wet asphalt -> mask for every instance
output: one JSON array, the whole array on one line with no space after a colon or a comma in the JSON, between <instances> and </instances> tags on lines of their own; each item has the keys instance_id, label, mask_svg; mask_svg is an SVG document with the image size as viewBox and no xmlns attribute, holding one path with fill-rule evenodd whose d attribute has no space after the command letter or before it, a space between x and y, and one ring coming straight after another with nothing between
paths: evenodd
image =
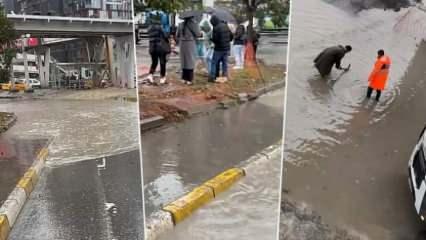
<instances>
[{"instance_id":1,"label":"wet asphalt","mask_svg":"<svg viewBox=\"0 0 426 240\"><path fill-rule=\"evenodd\" d=\"M225 110L219 110L207 115L198 116L170 126L143 134L142 139L144 170L145 206L147 216L165 204L169 203L190 190L195 186L207 180L225 170L239 164L266 147L276 143L282 136L284 90L281 89L248 103Z\"/></svg>"},{"instance_id":2,"label":"wet asphalt","mask_svg":"<svg viewBox=\"0 0 426 240\"><path fill-rule=\"evenodd\" d=\"M290 56L291 60L289 68L287 114L285 145L285 159L284 188L290 198L300 203L307 204L315 210L326 223L343 228L362 239L425 239L425 225L421 223L416 215L408 185L407 165L412 150L426 119L424 112L426 73L424 69L426 58L426 45L420 41L425 35L424 25L425 14L417 9L404 9L399 12L386 11L375 9L362 12L356 15L321 1L304 0L293 5L294 15L292 21L294 30L292 34ZM338 78L338 70L334 70L327 82L319 78L312 66L312 60L321 49L333 44L353 44L354 51L344 58L343 64L352 63L352 70ZM375 51L382 47L393 59L390 78L386 89L379 103L365 99L367 77L372 67ZM294 239L294 236L282 236L282 239ZM306 239L319 239L314 236ZM306 31L307 27L315 31Z\"/></svg>"},{"instance_id":3,"label":"wet asphalt","mask_svg":"<svg viewBox=\"0 0 426 240\"><path fill-rule=\"evenodd\" d=\"M277 240L279 210L279 189L281 166L281 149L273 154L271 158L266 160L262 159L249 165L249 173L226 192L220 195L210 203L193 214L191 217L175 227L174 231L170 231L160 238L160 240L232 240L236 239L255 240Z\"/></svg>"},{"instance_id":4,"label":"wet asphalt","mask_svg":"<svg viewBox=\"0 0 426 240\"><path fill-rule=\"evenodd\" d=\"M19 119L14 126L2 135L2 139L9 141L5 148L11 157L1 162L0 174L7 179L0 183L0 193L5 196L13 189L20 174L26 170L33 160L32 155L41 144L49 140L49 154L45 167L37 185L15 223L9 239L34 239L38 240L51 239L65 240L72 239L139 239L143 239L143 227L144 219L142 203L142 182L140 160L138 124L138 110L137 103L111 99L95 100L61 100L57 99L41 100L1 100L0 105L2 110L15 112Z\"/></svg>"},{"instance_id":5,"label":"wet asphalt","mask_svg":"<svg viewBox=\"0 0 426 240\"><path fill-rule=\"evenodd\" d=\"M8 240L53 239L63 240L74 239L95 240L143 239L143 218L142 195L139 150L107 157L73 163L56 167L46 167L35 189L31 195L20 215L10 235Z\"/></svg>"},{"instance_id":6,"label":"wet asphalt","mask_svg":"<svg viewBox=\"0 0 426 240\"><path fill-rule=\"evenodd\" d=\"M45 146L48 141L47 139L10 139L6 137L0 137L0 206L7 198L7 197L14 188L19 179L24 175L27 170L32 164L41 148Z\"/></svg>"}]
</instances>

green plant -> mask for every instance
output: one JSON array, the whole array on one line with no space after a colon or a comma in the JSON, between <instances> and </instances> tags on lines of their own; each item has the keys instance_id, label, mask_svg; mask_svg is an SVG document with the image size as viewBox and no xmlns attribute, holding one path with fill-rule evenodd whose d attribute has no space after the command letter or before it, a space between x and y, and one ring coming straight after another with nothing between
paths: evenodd
<instances>
[{"instance_id":1,"label":"green plant","mask_svg":"<svg viewBox=\"0 0 426 240\"><path fill-rule=\"evenodd\" d=\"M0 49L1 47L0 58L1 63L0 66L0 72L1 82L8 82L10 78L11 74L11 68L13 60L16 55L15 42L18 37L13 25L8 19L3 7L0 6Z\"/></svg>"},{"instance_id":2,"label":"green plant","mask_svg":"<svg viewBox=\"0 0 426 240\"><path fill-rule=\"evenodd\" d=\"M150 9L161 10L168 13L174 13L182 10L186 8L191 5L191 1L189 0L147 0L145 4L144 4L139 0L135 0L134 5L134 7L135 13L142 12Z\"/></svg>"}]
</instances>

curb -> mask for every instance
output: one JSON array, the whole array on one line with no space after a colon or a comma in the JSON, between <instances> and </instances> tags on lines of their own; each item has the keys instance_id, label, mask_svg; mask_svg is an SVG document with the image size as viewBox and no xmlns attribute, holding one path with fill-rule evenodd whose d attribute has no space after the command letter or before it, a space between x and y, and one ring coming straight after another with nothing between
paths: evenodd
<instances>
[{"instance_id":1,"label":"curb","mask_svg":"<svg viewBox=\"0 0 426 240\"><path fill-rule=\"evenodd\" d=\"M3 124L0 124L0 133L6 132L8 130L15 124L17 120L17 116L13 113L10 113L10 117L11 116L9 120Z\"/></svg>"},{"instance_id":2,"label":"curb","mask_svg":"<svg viewBox=\"0 0 426 240\"><path fill-rule=\"evenodd\" d=\"M167 122L164 118L164 117L157 115L159 116L155 116L148 118L140 120L140 124L141 132L143 132L159 127L163 125Z\"/></svg>"},{"instance_id":3,"label":"curb","mask_svg":"<svg viewBox=\"0 0 426 240\"><path fill-rule=\"evenodd\" d=\"M260 165L272 158L272 156L278 153L281 153L282 147L281 140L276 143L266 148L248 159L238 166L225 171L195 188L190 192L181 197L175 201L170 203L157 212L154 212L146 222L145 233L145 240L156 240L161 235L169 230L173 230L175 226L190 216L199 208L205 205L214 199L221 193L226 191L234 184L243 177L250 174L255 171L256 166Z\"/></svg>"},{"instance_id":4,"label":"curb","mask_svg":"<svg viewBox=\"0 0 426 240\"><path fill-rule=\"evenodd\" d=\"M0 208L0 240L6 240L14 224L31 193L34 189L44 166L45 161L47 158L49 152L46 144L38 153L36 158L32 165L26 172L22 178L19 181L14 189L9 195Z\"/></svg>"},{"instance_id":5,"label":"curb","mask_svg":"<svg viewBox=\"0 0 426 240\"><path fill-rule=\"evenodd\" d=\"M190 109L188 111L189 116L193 116L199 114L212 112L217 109L227 109L256 99L262 95L272 91L276 90L285 86L285 80L281 80L283 81L276 82L264 87L258 89L253 93L240 93L238 99L228 99L223 101L217 102L211 104L207 104ZM161 116L156 116L145 119L142 119L140 123L141 131L145 132L152 129L160 127L166 124L168 122Z\"/></svg>"}]
</instances>

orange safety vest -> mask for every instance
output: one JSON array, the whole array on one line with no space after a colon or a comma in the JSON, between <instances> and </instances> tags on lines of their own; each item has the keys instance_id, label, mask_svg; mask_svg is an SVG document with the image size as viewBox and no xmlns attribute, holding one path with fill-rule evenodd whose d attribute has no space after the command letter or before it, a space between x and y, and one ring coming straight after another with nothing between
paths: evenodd
<instances>
[{"instance_id":1,"label":"orange safety vest","mask_svg":"<svg viewBox=\"0 0 426 240\"><path fill-rule=\"evenodd\" d=\"M382 57L376 60L374 67L369 77L369 87L370 87L377 90L384 90L386 83L388 78L391 61L390 57L386 56L382 56Z\"/></svg>"}]
</instances>

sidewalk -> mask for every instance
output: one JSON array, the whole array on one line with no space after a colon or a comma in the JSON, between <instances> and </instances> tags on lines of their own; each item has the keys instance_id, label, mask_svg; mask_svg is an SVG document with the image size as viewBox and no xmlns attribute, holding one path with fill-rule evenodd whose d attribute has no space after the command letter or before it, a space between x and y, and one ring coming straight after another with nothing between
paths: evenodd
<instances>
[{"instance_id":1,"label":"sidewalk","mask_svg":"<svg viewBox=\"0 0 426 240\"><path fill-rule=\"evenodd\" d=\"M252 96L254 98L260 95L259 90L274 84L281 83L284 85L284 77L285 65L272 65L268 66L261 62L258 67L247 68L243 70L233 70L231 65L230 78L226 83L207 83L208 76L200 69L196 70L194 83L191 87L180 82L180 76L176 66L168 68L168 84L164 85L153 85L143 82L139 84L140 108L141 116L139 117L143 120L160 116L168 122L180 121L193 114L203 112L207 112L218 107L220 105L232 105L249 100ZM139 65L139 79L146 78L148 66L144 65Z\"/></svg>"},{"instance_id":2,"label":"sidewalk","mask_svg":"<svg viewBox=\"0 0 426 240\"><path fill-rule=\"evenodd\" d=\"M15 122L17 119L16 115L14 113L8 112L0 112L0 134L6 131L11 127L12 127Z\"/></svg>"}]
</instances>

